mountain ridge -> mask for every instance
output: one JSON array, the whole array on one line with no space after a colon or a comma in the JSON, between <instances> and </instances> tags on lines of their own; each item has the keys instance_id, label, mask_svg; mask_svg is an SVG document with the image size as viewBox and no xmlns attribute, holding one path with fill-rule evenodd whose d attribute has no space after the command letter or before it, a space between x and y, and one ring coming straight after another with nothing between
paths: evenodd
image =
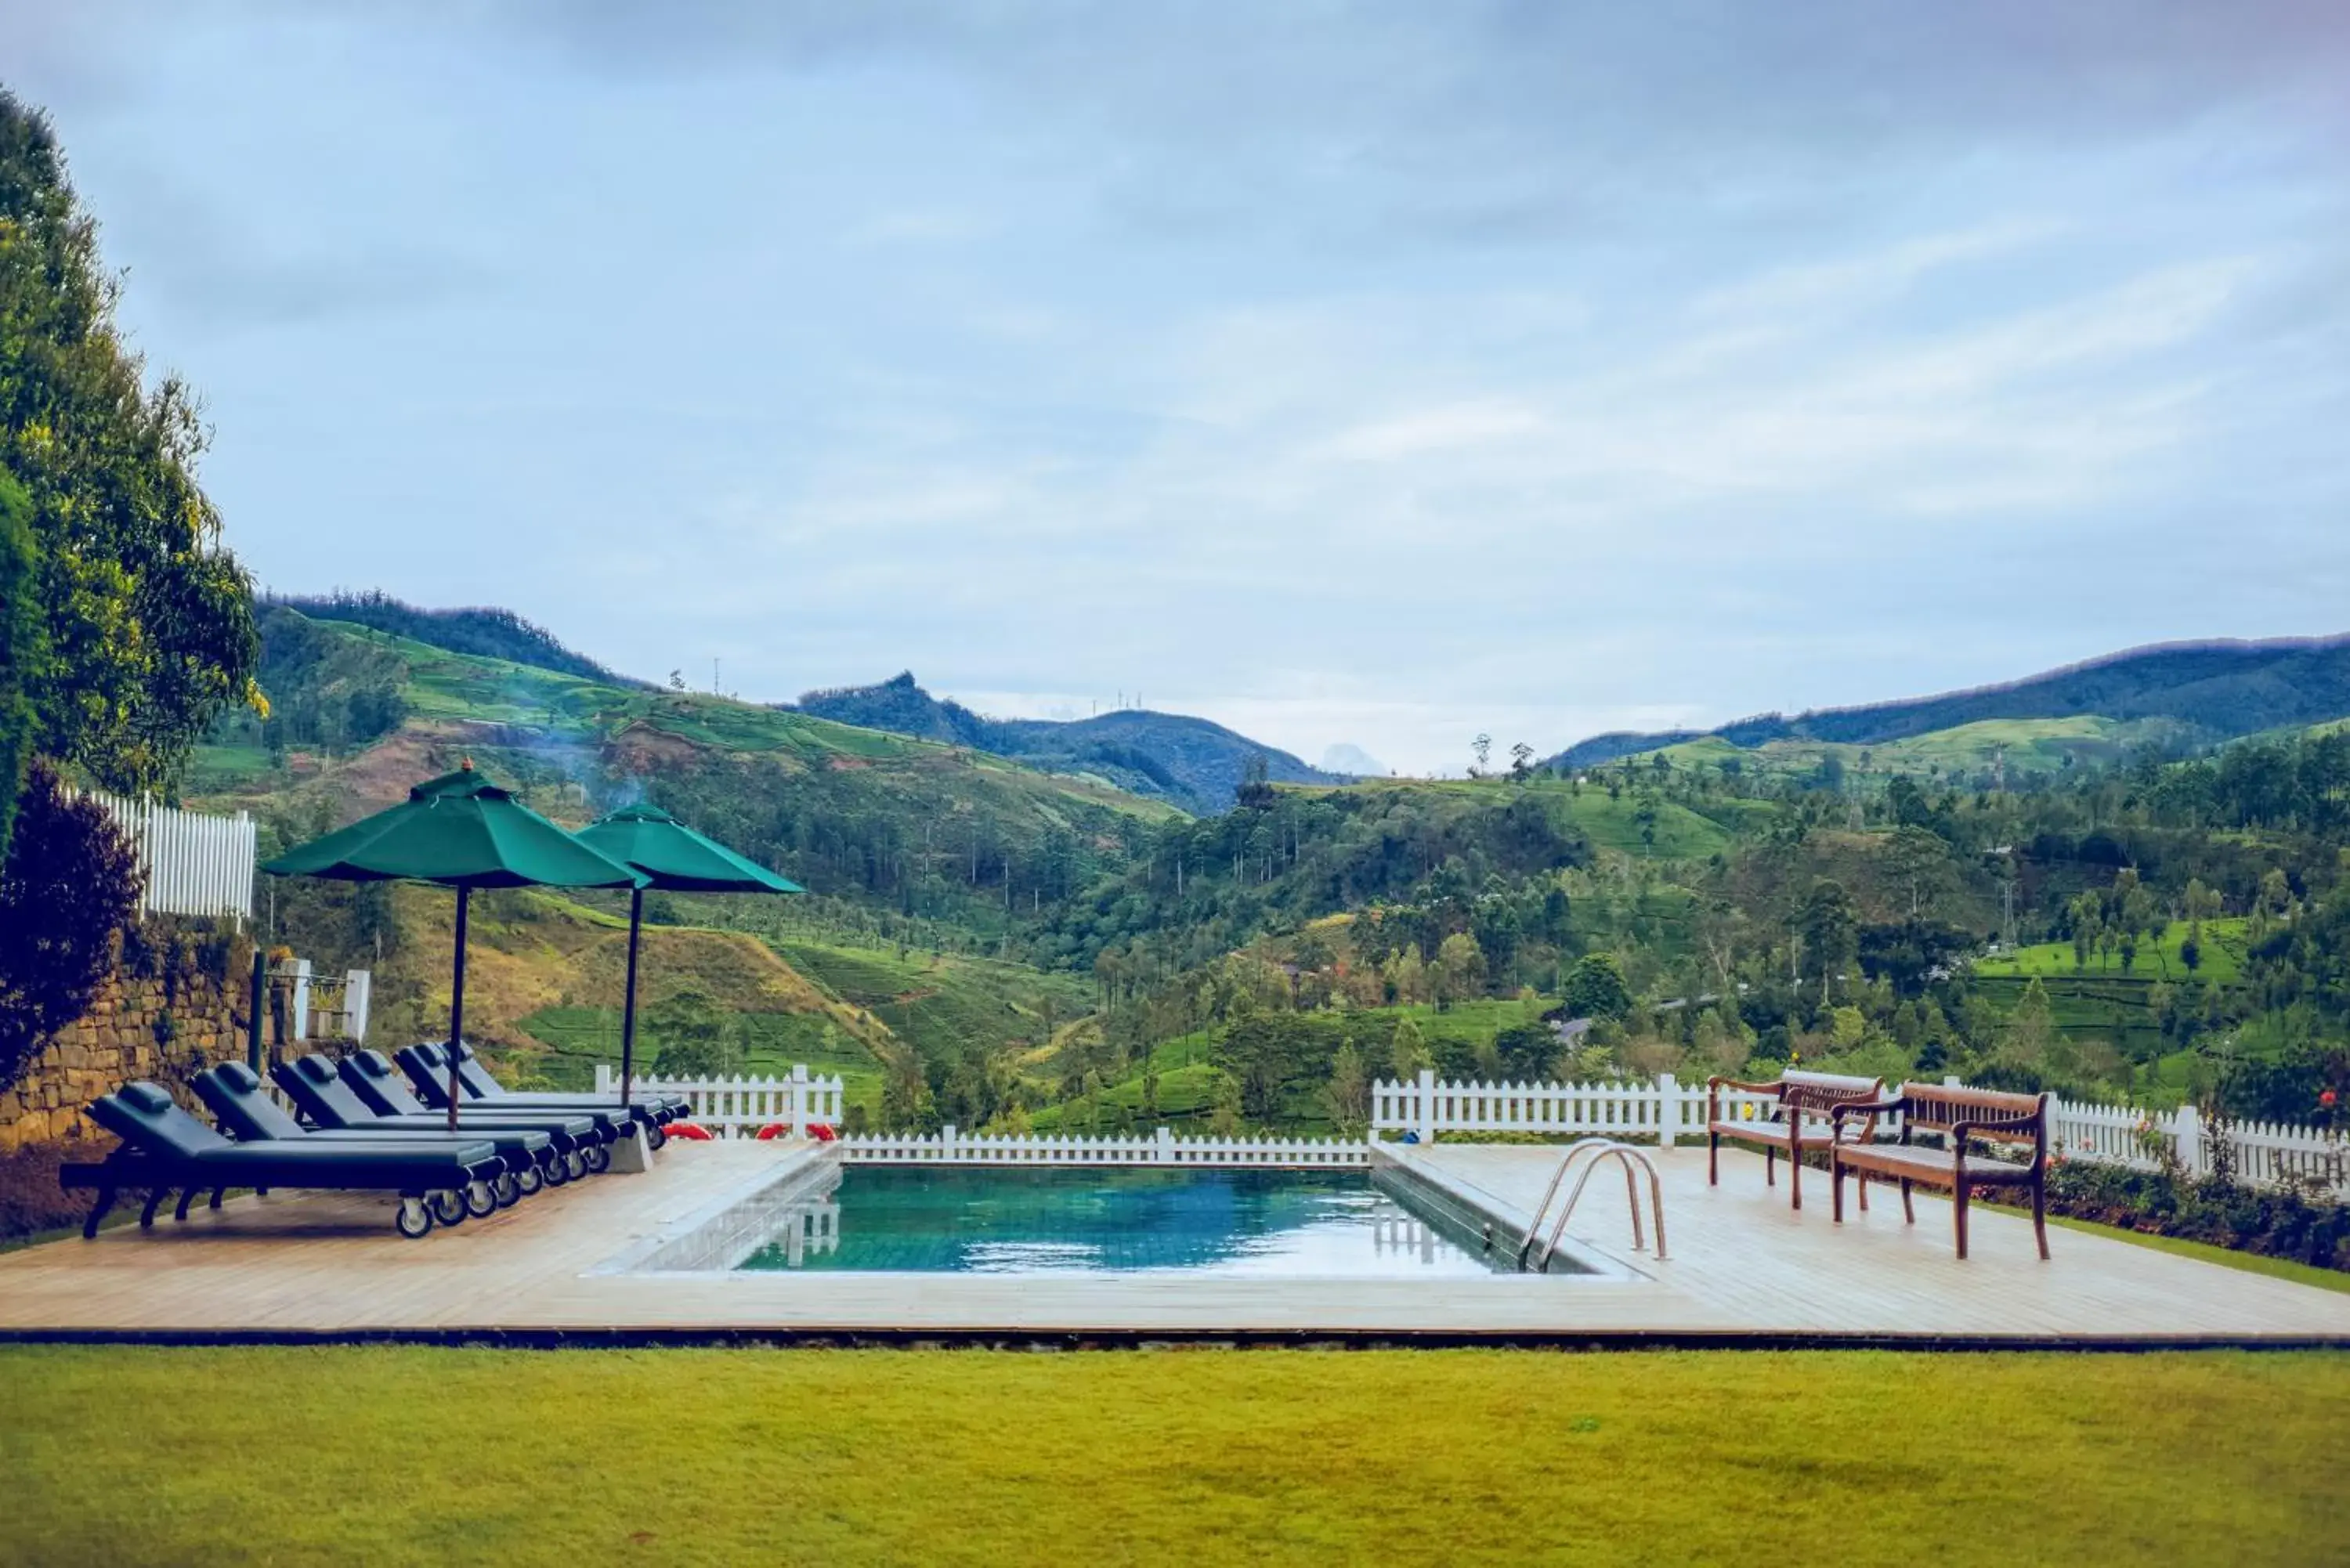
<instances>
[{"instance_id":1,"label":"mountain ridge","mask_svg":"<svg viewBox=\"0 0 2350 1568\"><path fill-rule=\"evenodd\" d=\"M924 690L909 670L876 685L809 691L792 707L799 711L866 728L970 747L1052 771L1093 774L1131 793L1165 798L1195 812L1218 812L1232 805L1253 760L1262 758L1267 779L1280 783L1332 784L1343 781L1278 748L1263 744L1205 718L1128 708L1075 721L992 718Z\"/></svg>"},{"instance_id":2,"label":"mountain ridge","mask_svg":"<svg viewBox=\"0 0 2350 1568\"><path fill-rule=\"evenodd\" d=\"M1547 760L1552 766L1583 767L1711 736L1748 750L1776 739L1870 744L1906 739L1985 720L2056 719L2093 714L2117 719L2168 718L2191 726L2211 741L2230 739L2282 726L2315 723L2350 714L2350 634L2262 639L2194 639L2143 645L2002 682L1924 696L1799 712L1757 714L1709 729L1606 732L1581 740Z\"/></svg>"}]
</instances>

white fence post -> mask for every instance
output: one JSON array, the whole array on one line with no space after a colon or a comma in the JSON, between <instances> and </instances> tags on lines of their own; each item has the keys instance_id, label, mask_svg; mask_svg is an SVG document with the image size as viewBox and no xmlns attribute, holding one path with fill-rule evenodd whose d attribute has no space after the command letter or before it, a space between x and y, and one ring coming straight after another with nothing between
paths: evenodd
<instances>
[{"instance_id":1,"label":"white fence post","mask_svg":"<svg viewBox=\"0 0 2350 1568\"><path fill-rule=\"evenodd\" d=\"M2201 1120L2195 1106L2189 1103L2181 1106L2174 1116L2172 1132L2181 1169L2191 1177L2206 1174L2206 1155Z\"/></svg>"},{"instance_id":2,"label":"white fence post","mask_svg":"<svg viewBox=\"0 0 2350 1568\"><path fill-rule=\"evenodd\" d=\"M1436 1105L1436 1077L1433 1069L1424 1067L1419 1075L1418 1094L1414 1127L1421 1143L1434 1143L1437 1127Z\"/></svg>"},{"instance_id":3,"label":"white fence post","mask_svg":"<svg viewBox=\"0 0 2350 1568\"><path fill-rule=\"evenodd\" d=\"M1660 1148L1673 1147L1679 1122L1680 1101L1677 1082L1672 1073L1659 1073L1657 1080L1658 1109L1656 1121L1658 1143Z\"/></svg>"},{"instance_id":4,"label":"white fence post","mask_svg":"<svg viewBox=\"0 0 2350 1568\"><path fill-rule=\"evenodd\" d=\"M365 1044L371 1001L371 971L365 970L346 971L344 988L344 1005L348 1037L355 1043Z\"/></svg>"},{"instance_id":5,"label":"white fence post","mask_svg":"<svg viewBox=\"0 0 2350 1568\"><path fill-rule=\"evenodd\" d=\"M810 1120L808 1072L805 1064L795 1064L792 1069L790 1082L790 1120L794 1136L805 1137Z\"/></svg>"}]
</instances>

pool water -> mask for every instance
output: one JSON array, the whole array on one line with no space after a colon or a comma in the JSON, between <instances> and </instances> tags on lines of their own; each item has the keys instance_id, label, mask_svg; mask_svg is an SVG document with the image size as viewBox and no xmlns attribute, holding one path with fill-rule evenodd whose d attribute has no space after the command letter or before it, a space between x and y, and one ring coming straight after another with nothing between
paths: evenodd
<instances>
[{"instance_id":1,"label":"pool water","mask_svg":"<svg viewBox=\"0 0 2350 1568\"><path fill-rule=\"evenodd\" d=\"M844 1169L837 1186L786 1214L775 1238L743 1259L741 1269L1003 1273L1170 1273L1235 1277L1434 1278L1483 1276L1511 1269L1509 1258L1489 1261L1476 1241L1407 1208L1360 1171L1117 1168L1029 1169L856 1166Z\"/></svg>"}]
</instances>

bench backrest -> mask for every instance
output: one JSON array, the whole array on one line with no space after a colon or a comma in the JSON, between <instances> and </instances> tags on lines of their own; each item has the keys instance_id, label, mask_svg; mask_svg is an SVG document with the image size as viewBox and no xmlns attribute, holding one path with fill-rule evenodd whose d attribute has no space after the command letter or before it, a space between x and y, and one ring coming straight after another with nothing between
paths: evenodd
<instances>
[{"instance_id":1,"label":"bench backrest","mask_svg":"<svg viewBox=\"0 0 2350 1568\"><path fill-rule=\"evenodd\" d=\"M1809 1115L1825 1116L1840 1105L1880 1099L1884 1095L1884 1079L1793 1070L1783 1073L1779 1082L1782 1103Z\"/></svg>"},{"instance_id":2,"label":"bench backrest","mask_svg":"<svg viewBox=\"0 0 2350 1568\"><path fill-rule=\"evenodd\" d=\"M1989 1141L2030 1145L2041 1143L2045 1137L2047 1096L1911 1082L1902 1086L1901 1096L1907 1102L1908 1126L1914 1131L1946 1132L1961 1121L2032 1119L2033 1126L2019 1131L1975 1130L1971 1136Z\"/></svg>"}]
</instances>

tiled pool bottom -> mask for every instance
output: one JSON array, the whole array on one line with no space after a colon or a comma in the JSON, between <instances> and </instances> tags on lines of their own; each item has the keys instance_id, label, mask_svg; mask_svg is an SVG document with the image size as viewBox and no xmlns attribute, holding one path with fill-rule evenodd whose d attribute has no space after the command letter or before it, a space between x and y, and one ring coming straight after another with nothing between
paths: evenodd
<instances>
[{"instance_id":1,"label":"tiled pool bottom","mask_svg":"<svg viewBox=\"0 0 2350 1568\"><path fill-rule=\"evenodd\" d=\"M1047 1169L860 1166L844 1168L837 1184L804 1192L776 1213L772 1237L735 1265L743 1270L1017 1274L1180 1274L1191 1277L1422 1279L1482 1277L1511 1268L1451 1226L1409 1209L1360 1171L1098 1168Z\"/></svg>"}]
</instances>

